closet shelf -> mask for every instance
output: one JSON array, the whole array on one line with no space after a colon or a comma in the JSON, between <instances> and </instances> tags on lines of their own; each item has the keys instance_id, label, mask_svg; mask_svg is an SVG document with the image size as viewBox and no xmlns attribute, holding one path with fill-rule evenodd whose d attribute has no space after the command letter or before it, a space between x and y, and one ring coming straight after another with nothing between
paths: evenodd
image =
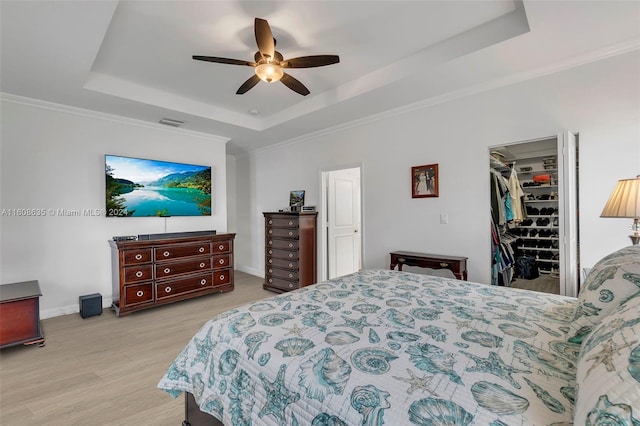
<instances>
[{"instance_id":1,"label":"closet shelf","mask_svg":"<svg viewBox=\"0 0 640 426\"><path fill-rule=\"evenodd\" d=\"M539 185L523 186L523 190L536 189L550 189L558 188L558 185L545 184L543 185Z\"/></svg>"},{"instance_id":2,"label":"closet shelf","mask_svg":"<svg viewBox=\"0 0 640 426\"><path fill-rule=\"evenodd\" d=\"M558 217L560 216L556 214L548 215L532 215L528 214L527 217L530 218L553 218Z\"/></svg>"},{"instance_id":3,"label":"closet shelf","mask_svg":"<svg viewBox=\"0 0 640 426\"><path fill-rule=\"evenodd\" d=\"M551 199L547 200L525 200L525 203L548 203L553 202L557 203L559 201L556 199Z\"/></svg>"},{"instance_id":4,"label":"closet shelf","mask_svg":"<svg viewBox=\"0 0 640 426\"><path fill-rule=\"evenodd\" d=\"M530 229L548 229L557 230L560 228L557 226L519 226L519 228Z\"/></svg>"},{"instance_id":5,"label":"closet shelf","mask_svg":"<svg viewBox=\"0 0 640 426\"><path fill-rule=\"evenodd\" d=\"M527 171L521 171L517 170L518 175L522 175L527 174L527 175L532 174L540 174L551 173L555 173L559 170L556 168L552 168L554 169L537 170Z\"/></svg>"},{"instance_id":6,"label":"closet shelf","mask_svg":"<svg viewBox=\"0 0 640 426\"><path fill-rule=\"evenodd\" d=\"M536 237L520 236L519 239L526 240L559 240L559 238L557 237Z\"/></svg>"},{"instance_id":7,"label":"closet shelf","mask_svg":"<svg viewBox=\"0 0 640 426\"><path fill-rule=\"evenodd\" d=\"M537 262L550 263L558 263L560 262L556 259L536 259Z\"/></svg>"},{"instance_id":8,"label":"closet shelf","mask_svg":"<svg viewBox=\"0 0 640 426\"><path fill-rule=\"evenodd\" d=\"M559 249L555 248L548 248L536 247L532 247L518 246L518 249L523 250L527 250L544 251L559 252Z\"/></svg>"}]
</instances>

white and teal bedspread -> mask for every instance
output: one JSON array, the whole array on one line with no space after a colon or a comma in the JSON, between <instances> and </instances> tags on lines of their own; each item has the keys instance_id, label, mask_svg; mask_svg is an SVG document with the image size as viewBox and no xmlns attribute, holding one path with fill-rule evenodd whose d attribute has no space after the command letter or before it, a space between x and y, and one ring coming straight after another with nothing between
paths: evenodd
<instances>
[{"instance_id":1,"label":"white and teal bedspread","mask_svg":"<svg viewBox=\"0 0 640 426\"><path fill-rule=\"evenodd\" d=\"M571 425L575 393L576 361L581 346L567 342L569 321L573 318L577 301L571 298L396 271L374 270L361 272L246 305L217 316L205 324L173 362L158 386L177 397L183 390L193 394L201 409L222 420L225 425L454 425Z\"/></svg>"}]
</instances>

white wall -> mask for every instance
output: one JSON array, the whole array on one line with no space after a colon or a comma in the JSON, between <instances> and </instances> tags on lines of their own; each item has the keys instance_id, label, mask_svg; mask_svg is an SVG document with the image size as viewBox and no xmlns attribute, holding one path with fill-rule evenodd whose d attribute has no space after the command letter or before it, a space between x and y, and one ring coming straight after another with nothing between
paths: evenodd
<instances>
[{"instance_id":1,"label":"white wall","mask_svg":"<svg viewBox=\"0 0 640 426\"><path fill-rule=\"evenodd\" d=\"M362 164L364 220L363 224L364 268L388 268L389 251L402 250L469 256L469 279L478 282L490 283L490 233L488 147L556 135L561 130L579 132L580 226L580 250L582 266L592 266L601 256L630 243L627 237L630 220L598 218L601 210L617 180L635 176L640 170L640 55L638 50L547 76L429 107L309 137L257 152L237 160L238 198L238 222L247 232L239 236L239 243L247 249L237 258L240 269L260 275L264 268L264 224L261 212L285 207L290 189L307 189L307 204L319 204L320 171ZM412 199L410 189L410 167L438 162L440 178L439 198ZM449 225L439 224L440 213L449 214Z\"/></svg>"},{"instance_id":2,"label":"white wall","mask_svg":"<svg viewBox=\"0 0 640 426\"><path fill-rule=\"evenodd\" d=\"M18 217L5 210L0 220L0 280L2 284L38 279L43 295L40 301L42 318L78 311L78 296L98 292L103 295L103 305L108 306L111 301L111 261L108 241L112 236L214 229L221 233L227 230L226 143L224 139L106 115L5 95L1 100L0 209L45 209L48 215L39 217ZM130 218L108 218L101 216L66 217L50 213L49 209L104 209L104 154L110 154L208 165L212 166L212 217Z\"/></svg>"}]
</instances>

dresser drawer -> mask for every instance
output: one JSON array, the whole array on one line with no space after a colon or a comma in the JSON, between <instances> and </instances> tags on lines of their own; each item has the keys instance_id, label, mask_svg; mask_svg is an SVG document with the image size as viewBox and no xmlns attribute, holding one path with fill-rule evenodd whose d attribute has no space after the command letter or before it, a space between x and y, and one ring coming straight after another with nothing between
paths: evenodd
<instances>
[{"instance_id":1,"label":"dresser drawer","mask_svg":"<svg viewBox=\"0 0 640 426\"><path fill-rule=\"evenodd\" d=\"M163 247L155 247L155 260L158 262L165 260L169 260L189 256L206 255L211 253L211 247L209 242L205 242L200 244L178 245Z\"/></svg>"},{"instance_id":2,"label":"dresser drawer","mask_svg":"<svg viewBox=\"0 0 640 426\"><path fill-rule=\"evenodd\" d=\"M153 269L151 263L146 265L130 266L124 268L124 284L127 284L150 280L153 278Z\"/></svg>"},{"instance_id":3,"label":"dresser drawer","mask_svg":"<svg viewBox=\"0 0 640 426\"><path fill-rule=\"evenodd\" d=\"M213 282L214 287L217 286L229 284L231 280L232 273L230 269L224 269L226 270L214 271L213 274Z\"/></svg>"},{"instance_id":4,"label":"dresser drawer","mask_svg":"<svg viewBox=\"0 0 640 426\"><path fill-rule=\"evenodd\" d=\"M276 278L282 278L290 280L294 280L297 281L299 276L298 271L294 270L290 270L271 267L267 267L267 275L270 275Z\"/></svg>"},{"instance_id":5,"label":"dresser drawer","mask_svg":"<svg viewBox=\"0 0 640 426\"><path fill-rule=\"evenodd\" d=\"M267 257L266 264L267 262L267 267L272 266L283 268L291 269L294 270L298 270L299 268L299 264L297 260L290 260Z\"/></svg>"},{"instance_id":6,"label":"dresser drawer","mask_svg":"<svg viewBox=\"0 0 640 426\"><path fill-rule=\"evenodd\" d=\"M156 299L160 300L177 296L186 293L197 291L206 288L212 288L213 286L212 273L192 277L172 280L156 284Z\"/></svg>"},{"instance_id":7,"label":"dresser drawer","mask_svg":"<svg viewBox=\"0 0 640 426\"><path fill-rule=\"evenodd\" d=\"M267 241L267 248L285 249L298 250L299 246L299 242L296 240L288 240L268 238Z\"/></svg>"},{"instance_id":8,"label":"dresser drawer","mask_svg":"<svg viewBox=\"0 0 640 426\"><path fill-rule=\"evenodd\" d=\"M148 263L152 261L152 248L147 249L131 250L125 250L123 253L124 265L133 265L143 263Z\"/></svg>"},{"instance_id":9,"label":"dresser drawer","mask_svg":"<svg viewBox=\"0 0 640 426\"><path fill-rule=\"evenodd\" d=\"M153 300L153 285L150 283L146 284L124 286L124 302L126 306L130 306L143 303L152 302Z\"/></svg>"},{"instance_id":10,"label":"dresser drawer","mask_svg":"<svg viewBox=\"0 0 640 426\"><path fill-rule=\"evenodd\" d=\"M268 227L266 232L267 234L267 238L272 237L288 238L297 239L299 236L299 229L277 228L272 228Z\"/></svg>"},{"instance_id":11,"label":"dresser drawer","mask_svg":"<svg viewBox=\"0 0 640 426\"><path fill-rule=\"evenodd\" d=\"M232 265L231 264L231 257L230 253L225 255L221 255L215 256L213 258L213 266L214 270L222 268L227 268Z\"/></svg>"},{"instance_id":12,"label":"dresser drawer","mask_svg":"<svg viewBox=\"0 0 640 426\"><path fill-rule=\"evenodd\" d=\"M212 259L209 257L184 261L158 264L155 268L156 274L156 280L181 274L204 271L212 269Z\"/></svg>"},{"instance_id":13,"label":"dresser drawer","mask_svg":"<svg viewBox=\"0 0 640 426\"><path fill-rule=\"evenodd\" d=\"M266 252L268 256L276 258L284 259L297 260L299 256L299 253L296 249L295 251L275 249L267 248Z\"/></svg>"},{"instance_id":14,"label":"dresser drawer","mask_svg":"<svg viewBox=\"0 0 640 426\"><path fill-rule=\"evenodd\" d=\"M265 285L288 291L299 288L299 284L296 282L288 281L288 280L275 277L276 276L266 275L266 281Z\"/></svg>"},{"instance_id":15,"label":"dresser drawer","mask_svg":"<svg viewBox=\"0 0 640 426\"><path fill-rule=\"evenodd\" d=\"M297 217L289 217L291 218L284 217L274 218L276 217L271 217L266 220L267 226L284 227L293 227L297 228L299 222Z\"/></svg>"},{"instance_id":16,"label":"dresser drawer","mask_svg":"<svg viewBox=\"0 0 640 426\"><path fill-rule=\"evenodd\" d=\"M214 254L223 253L227 253L231 251L231 241L214 241L212 244L212 253Z\"/></svg>"}]
</instances>

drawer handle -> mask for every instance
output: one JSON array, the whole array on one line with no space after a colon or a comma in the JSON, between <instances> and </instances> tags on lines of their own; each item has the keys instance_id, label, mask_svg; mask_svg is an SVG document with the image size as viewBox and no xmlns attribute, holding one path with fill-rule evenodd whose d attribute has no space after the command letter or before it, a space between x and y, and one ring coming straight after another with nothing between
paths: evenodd
<instances>
[{"instance_id":1,"label":"drawer handle","mask_svg":"<svg viewBox=\"0 0 640 426\"><path fill-rule=\"evenodd\" d=\"M268 253L271 254L274 252L271 250L269 250Z\"/></svg>"},{"instance_id":2,"label":"drawer handle","mask_svg":"<svg viewBox=\"0 0 640 426\"><path fill-rule=\"evenodd\" d=\"M295 255L293 253L289 253L289 257L291 258Z\"/></svg>"},{"instance_id":3,"label":"drawer handle","mask_svg":"<svg viewBox=\"0 0 640 426\"><path fill-rule=\"evenodd\" d=\"M135 274L135 276L139 278L143 276L143 272L141 271L137 271Z\"/></svg>"},{"instance_id":4,"label":"drawer handle","mask_svg":"<svg viewBox=\"0 0 640 426\"><path fill-rule=\"evenodd\" d=\"M294 265L291 263L289 263L289 267L292 268L293 268Z\"/></svg>"},{"instance_id":5,"label":"drawer handle","mask_svg":"<svg viewBox=\"0 0 640 426\"><path fill-rule=\"evenodd\" d=\"M273 271L270 267L268 270L268 274L269 272L270 274L274 272Z\"/></svg>"},{"instance_id":6,"label":"drawer handle","mask_svg":"<svg viewBox=\"0 0 640 426\"><path fill-rule=\"evenodd\" d=\"M288 245L290 249L291 248L293 247L293 243L290 242Z\"/></svg>"},{"instance_id":7,"label":"drawer handle","mask_svg":"<svg viewBox=\"0 0 640 426\"><path fill-rule=\"evenodd\" d=\"M268 232L269 234L273 234L271 233L274 231L270 230Z\"/></svg>"},{"instance_id":8,"label":"drawer handle","mask_svg":"<svg viewBox=\"0 0 640 426\"><path fill-rule=\"evenodd\" d=\"M222 281L226 279L225 275L223 274L222 273L219 277L220 280Z\"/></svg>"},{"instance_id":9,"label":"drawer handle","mask_svg":"<svg viewBox=\"0 0 640 426\"><path fill-rule=\"evenodd\" d=\"M206 285L207 281L206 279L202 279L201 281L201 285Z\"/></svg>"},{"instance_id":10,"label":"drawer handle","mask_svg":"<svg viewBox=\"0 0 640 426\"><path fill-rule=\"evenodd\" d=\"M293 288L293 284L290 283L289 286L289 288Z\"/></svg>"},{"instance_id":11,"label":"drawer handle","mask_svg":"<svg viewBox=\"0 0 640 426\"><path fill-rule=\"evenodd\" d=\"M289 278L293 278L293 274L291 273L289 273Z\"/></svg>"},{"instance_id":12,"label":"drawer handle","mask_svg":"<svg viewBox=\"0 0 640 426\"><path fill-rule=\"evenodd\" d=\"M272 240L268 240L268 245L272 245L273 244Z\"/></svg>"},{"instance_id":13,"label":"drawer handle","mask_svg":"<svg viewBox=\"0 0 640 426\"><path fill-rule=\"evenodd\" d=\"M221 259L217 262L221 265L223 265L225 263L225 259Z\"/></svg>"},{"instance_id":14,"label":"drawer handle","mask_svg":"<svg viewBox=\"0 0 640 426\"><path fill-rule=\"evenodd\" d=\"M271 264L274 262L272 261L274 260L270 259L267 261Z\"/></svg>"},{"instance_id":15,"label":"drawer handle","mask_svg":"<svg viewBox=\"0 0 640 426\"><path fill-rule=\"evenodd\" d=\"M141 260L143 257L143 255L141 254L136 254L135 259L137 260Z\"/></svg>"},{"instance_id":16,"label":"drawer handle","mask_svg":"<svg viewBox=\"0 0 640 426\"><path fill-rule=\"evenodd\" d=\"M273 222L274 221L270 220L269 219L268 224L272 224Z\"/></svg>"},{"instance_id":17,"label":"drawer handle","mask_svg":"<svg viewBox=\"0 0 640 426\"><path fill-rule=\"evenodd\" d=\"M294 224L294 222L293 221L289 221L289 224L290 226Z\"/></svg>"},{"instance_id":18,"label":"drawer handle","mask_svg":"<svg viewBox=\"0 0 640 426\"><path fill-rule=\"evenodd\" d=\"M137 290L136 296L138 297L142 297L144 294L144 292L140 290L138 292Z\"/></svg>"},{"instance_id":19,"label":"drawer handle","mask_svg":"<svg viewBox=\"0 0 640 426\"><path fill-rule=\"evenodd\" d=\"M271 278L267 281L270 283L274 282L273 281Z\"/></svg>"},{"instance_id":20,"label":"drawer handle","mask_svg":"<svg viewBox=\"0 0 640 426\"><path fill-rule=\"evenodd\" d=\"M167 274L171 272L170 268L165 268L164 271L165 274Z\"/></svg>"},{"instance_id":21,"label":"drawer handle","mask_svg":"<svg viewBox=\"0 0 640 426\"><path fill-rule=\"evenodd\" d=\"M204 247L200 247L199 250L200 253L202 253L206 250L205 249Z\"/></svg>"},{"instance_id":22,"label":"drawer handle","mask_svg":"<svg viewBox=\"0 0 640 426\"><path fill-rule=\"evenodd\" d=\"M218 249L222 251L223 249L224 251L224 245L220 244L222 245L219 245Z\"/></svg>"},{"instance_id":23,"label":"drawer handle","mask_svg":"<svg viewBox=\"0 0 640 426\"><path fill-rule=\"evenodd\" d=\"M398 261L399 263L403 263L407 260L405 258L401 257L399 259L398 257Z\"/></svg>"},{"instance_id":24,"label":"drawer handle","mask_svg":"<svg viewBox=\"0 0 640 426\"><path fill-rule=\"evenodd\" d=\"M165 251L163 254L164 257L166 257L170 256L170 252L169 251Z\"/></svg>"},{"instance_id":25,"label":"drawer handle","mask_svg":"<svg viewBox=\"0 0 640 426\"><path fill-rule=\"evenodd\" d=\"M165 287L164 291L166 292L164 293L169 293L173 290L172 289L170 286L166 286L168 287Z\"/></svg>"},{"instance_id":26,"label":"drawer handle","mask_svg":"<svg viewBox=\"0 0 640 426\"><path fill-rule=\"evenodd\" d=\"M204 268L206 266L204 262L201 262L199 266L201 267L199 268Z\"/></svg>"},{"instance_id":27,"label":"drawer handle","mask_svg":"<svg viewBox=\"0 0 640 426\"><path fill-rule=\"evenodd\" d=\"M288 235L291 236L293 236L293 231L289 231Z\"/></svg>"},{"instance_id":28,"label":"drawer handle","mask_svg":"<svg viewBox=\"0 0 640 426\"><path fill-rule=\"evenodd\" d=\"M447 263L441 262L440 265L442 267L446 267L450 265Z\"/></svg>"}]
</instances>

